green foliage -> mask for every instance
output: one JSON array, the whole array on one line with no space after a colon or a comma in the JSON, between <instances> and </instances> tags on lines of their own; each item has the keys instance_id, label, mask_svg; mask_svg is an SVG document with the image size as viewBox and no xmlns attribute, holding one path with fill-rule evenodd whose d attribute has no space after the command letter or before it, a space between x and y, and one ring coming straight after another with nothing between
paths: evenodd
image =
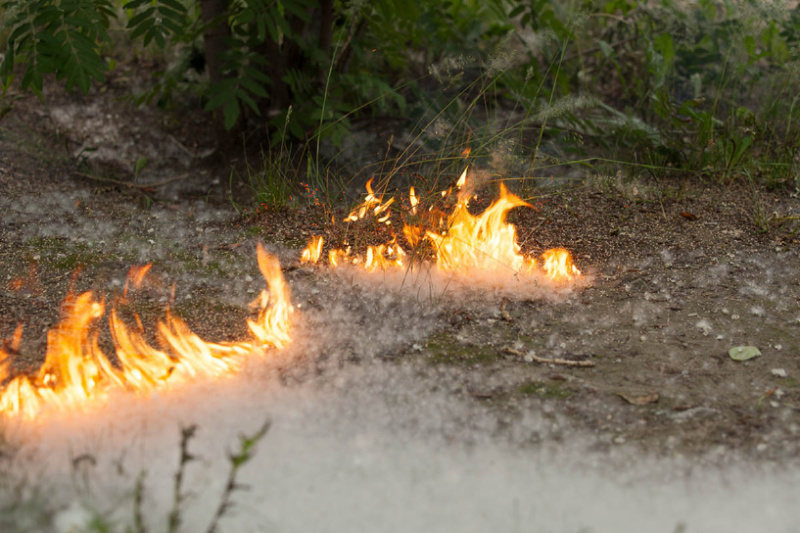
<instances>
[{"instance_id":1,"label":"green foliage","mask_svg":"<svg viewBox=\"0 0 800 533\"><path fill-rule=\"evenodd\" d=\"M800 141L792 123L793 101L787 97L788 88L798 82L800 51L800 10L771 3L740 0L701 0L696 7L687 7L678 1L610 0L590 3L580 2L557 3L544 0L519 0L509 13L524 27L536 30L535 39L522 40L529 59L524 78L521 70L509 72L502 83L517 97L536 103L536 87L553 87L555 101L574 94L593 95L596 106L570 111L543 127L543 141L569 133L581 142L581 151L592 149L633 168L659 174L689 173L699 176L732 178L769 160L771 176L783 168L785 182L790 180L787 153L794 153Z\"/></svg>"},{"instance_id":2,"label":"green foliage","mask_svg":"<svg viewBox=\"0 0 800 533\"><path fill-rule=\"evenodd\" d=\"M9 32L5 56L0 67L0 78L7 87L15 75L15 66L19 64L23 72L21 84L23 89L29 88L38 93L42 90L44 75L55 74L59 80L63 79L68 90L76 86L84 92L88 91L92 80L102 81L106 65L97 48L97 42L109 40L107 30L111 18L115 16L112 0L4 0L0 5L5 14L3 29Z\"/></svg>"},{"instance_id":3,"label":"green foliage","mask_svg":"<svg viewBox=\"0 0 800 533\"><path fill-rule=\"evenodd\" d=\"M172 96L194 90L202 106L220 118L223 128L269 126L270 132L283 131L282 146L287 137L317 144L312 164L318 166L319 142L329 139L337 147L364 118L404 117L419 128L416 141L434 152L473 147L473 157L490 161L500 148L529 161L527 174L577 159L586 162L596 157L662 176L681 172L703 177L733 178L748 170L776 184L794 182L795 154L800 147L795 88L800 74L800 9L747 0L701 0L691 8L676 0L613 0L556 2L552 0L389 0L324 3L320 0L229 0L226 14L204 25L199 2L186 0L131 0L124 4L128 38L141 45L171 49L170 68L136 101L168 105ZM23 87L40 92L45 75L53 74L68 86L87 91L92 80L101 80L107 65L98 50L115 15L111 0L0 0L8 49L0 68L5 90L17 74ZM215 63L223 66L209 78L190 74L208 30L222 26L227 40ZM293 178L265 171L255 194L273 205L284 203L291 189L280 184ZM430 134L442 124L448 124L446 135ZM278 161L280 169L303 165ZM392 162L392 172L406 163ZM0 114L11 104L3 99ZM420 154L417 147L403 157Z\"/></svg>"},{"instance_id":4,"label":"green foliage","mask_svg":"<svg viewBox=\"0 0 800 533\"><path fill-rule=\"evenodd\" d=\"M135 40L141 37L145 47L153 40L158 46L163 47L167 44L167 39L180 36L185 33L189 20L187 8L177 0L132 0L124 4L123 8L132 12L127 27L130 31L130 39Z\"/></svg>"}]
</instances>

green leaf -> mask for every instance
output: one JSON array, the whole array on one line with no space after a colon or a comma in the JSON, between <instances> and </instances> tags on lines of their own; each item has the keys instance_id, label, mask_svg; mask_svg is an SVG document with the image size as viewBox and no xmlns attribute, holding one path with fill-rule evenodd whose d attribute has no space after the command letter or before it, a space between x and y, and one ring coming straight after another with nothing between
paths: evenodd
<instances>
[{"instance_id":1,"label":"green leaf","mask_svg":"<svg viewBox=\"0 0 800 533\"><path fill-rule=\"evenodd\" d=\"M134 176L137 177L142 169L145 167L148 162L148 160L146 157L142 156L137 159L134 166Z\"/></svg>"},{"instance_id":2,"label":"green leaf","mask_svg":"<svg viewBox=\"0 0 800 533\"><path fill-rule=\"evenodd\" d=\"M244 91L239 91L236 96L243 101L256 115L260 116L260 111L255 101Z\"/></svg>"},{"instance_id":3,"label":"green leaf","mask_svg":"<svg viewBox=\"0 0 800 533\"><path fill-rule=\"evenodd\" d=\"M285 0L281 3L285 10L292 14L296 16L305 22L309 22L311 18L308 10L304 8L304 6L297 4L292 0Z\"/></svg>"},{"instance_id":4,"label":"green leaf","mask_svg":"<svg viewBox=\"0 0 800 533\"><path fill-rule=\"evenodd\" d=\"M508 14L509 18L514 18L518 16L529 7L524 4L521 4L516 7Z\"/></svg>"},{"instance_id":5,"label":"green leaf","mask_svg":"<svg viewBox=\"0 0 800 533\"><path fill-rule=\"evenodd\" d=\"M123 9L130 10L136 9L144 5L149 4L151 0L132 0L123 5Z\"/></svg>"},{"instance_id":6,"label":"green leaf","mask_svg":"<svg viewBox=\"0 0 800 533\"><path fill-rule=\"evenodd\" d=\"M185 6L181 3L175 0L159 0L159 3L164 5L181 14L185 14L187 11Z\"/></svg>"},{"instance_id":7,"label":"green leaf","mask_svg":"<svg viewBox=\"0 0 800 533\"><path fill-rule=\"evenodd\" d=\"M151 26L155 24L155 20L153 16L156 11L156 7L151 7L133 16L128 22L127 28L131 28L139 25L145 23Z\"/></svg>"},{"instance_id":8,"label":"green leaf","mask_svg":"<svg viewBox=\"0 0 800 533\"><path fill-rule=\"evenodd\" d=\"M223 115L224 113L224 125L227 131L228 130L232 129L238 119L240 112L240 108L237 100L235 98L229 101L228 101L224 108Z\"/></svg>"},{"instance_id":9,"label":"green leaf","mask_svg":"<svg viewBox=\"0 0 800 533\"><path fill-rule=\"evenodd\" d=\"M611 58L614 54L614 49L610 44L603 40L599 40L598 45L603 55L607 58Z\"/></svg>"},{"instance_id":10,"label":"green leaf","mask_svg":"<svg viewBox=\"0 0 800 533\"><path fill-rule=\"evenodd\" d=\"M209 88L209 93L210 99L205 106L206 110L213 110L220 107L235 98L235 90L237 82L236 78L228 78L221 81Z\"/></svg>"},{"instance_id":11,"label":"green leaf","mask_svg":"<svg viewBox=\"0 0 800 533\"><path fill-rule=\"evenodd\" d=\"M738 346L730 349L728 353L730 357L734 360L739 361L745 361L762 355L759 349L753 346Z\"/></svg>"},{"instance_id":12,"label":"green leaf","mask_svg":"<svg viewBox=\"0 0 800 533\"><path fill-rule=\"evenodd\" d=\"M258 83L251 78L245 77L240 78L240 84L250 92L257 96L262 98L266 98L269 96L267 92L262 85Z\"/></svg>"}]
</instances>

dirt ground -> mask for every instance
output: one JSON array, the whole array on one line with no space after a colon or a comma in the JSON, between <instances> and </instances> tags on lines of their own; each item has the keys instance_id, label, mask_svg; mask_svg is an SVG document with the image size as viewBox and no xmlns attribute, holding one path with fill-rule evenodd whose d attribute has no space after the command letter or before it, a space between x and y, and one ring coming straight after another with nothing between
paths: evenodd
<instances>
[{"instance_id":1,"label":"dirt ground","mask_svg":"<svg viewBox=\"0 0 800 533\"><path fill-rule=\"evenodd\" d=\"M229 204L229 171L203 159L214 148L208 137L193 134L193 118L178 121L107 98L53 98L45 106L32 99L22 100L0 125L0 337L9 339L19 323L24 323L24 341L14 369L28 372L42 361L48 328L57 323L59 303L73 283L77 290L92 289L109 298L120 291L130 265L153 262L153 283L138 305L145 321L154 322L169 305L206 339L230 339L243 335L248 303L262 287L254 258L255 243L264 242L280 256L301 322L299 334L315 335L314 324L339 337L330 353L314 349L304 354L301 363L283 370L285 384L324 379L343 365L411 369L454 396L496 413L499 422L487 432L513 435L515 422L534 410L565 423L550 432L532 432L517 440L531 444L570 437L566 428L590 436L591 448L600 452L625 444L655 455L723 455L728 452L783 461L797 457L800 446L800 278L797 195L738 184L724 185L677 179L660 183L589 177L577 188L541 187L536 209L518 210L513 217L523 250L534 254L556 245L570 249L587 282L584 286L545 297L474 286L419 303L419 295L375 296L376 283L318 268L299 267L299 253L318 219L312 208L240 219ZM144 194L108 180L132 181L134 163L141 155L149 158L138 183L150 183L179 178ZM727 351L742 345L759 347L762 356L743 362L732 360ZM595 363L590 368L536 362L531 356ZM390 339L373 343L353 335L359 335Z\"/></svg>"}]
</instances>

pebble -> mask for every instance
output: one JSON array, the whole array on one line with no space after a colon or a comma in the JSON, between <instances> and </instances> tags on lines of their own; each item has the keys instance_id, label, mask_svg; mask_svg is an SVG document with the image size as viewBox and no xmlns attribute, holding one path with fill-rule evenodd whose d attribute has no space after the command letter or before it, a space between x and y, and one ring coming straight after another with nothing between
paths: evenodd
<instances>
[{"instance_id":1,"label":"pebble","mask_svg":"<svg viewBox=\"0 0 800 533\"><path fill-rule=\"evenodd\" d=\"M772 369L771 370L771 374L775 376L783 378L787 377L787 373L785 369L781 368L774 368Z\"/></svg>"},{"instance_id":2,"label":"pebble","mask_svg":"<svg viewBox=\"0 0 800 533\"><path fill-rule=\"evenodd\" d=\"M756 448L758 450L756 451L762 452L766 450L768 446L767 445L766 443L759 443Z\"/></svg>"}]
</instances>

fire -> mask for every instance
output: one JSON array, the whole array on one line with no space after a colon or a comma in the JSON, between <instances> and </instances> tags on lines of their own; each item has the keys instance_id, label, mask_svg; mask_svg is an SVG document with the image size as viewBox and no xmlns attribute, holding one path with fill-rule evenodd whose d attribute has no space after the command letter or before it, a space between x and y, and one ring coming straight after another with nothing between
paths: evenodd
<instances>
[{"instance_id":1,"label":"fire","mask_svg":"<svg viewBox=\"0 0 800 533\"><path fill-rule=\"evenodd\" d=\"M547 249L542 255L543 267L549 278L556 280L570 280L581 275L581 273L573 263L570 253L565 248Z\"/></svg>"},{"instance_id":2,"label":"fire","mask_svg":"<svg viewBox=\"0 0 800 533\"><path fill-rule=\"evenodd\" d=\"M257 318L247 321L252 337L246 341L211 343L200 338L180 319L167 312L165 319L158 326L158 336L162 346L157 348L148 343L139 315L134 315L135 326L130 326L122 320L116 306L112 305L108 320L116 363L100 349L97 323L106 313L106 303L97 300L91 291L78 295L68 294L62 305L61 323L48 332L46 358L44 363L34 376L21 375L11 378L10 365L21 348L22 326L18 327L13 336L0 347L0 381L5 383L0 392L0 413L33 418L48 409L70 409L102 400L115 388L143 392L156 391L203 376L215 377L232 374L240 367L246 355L268 348L282 348L290 342L290 292L282 276L278 260L259 246L257 252L259 268L268 285L253 305L258 308ZM140 285L150 266L131 269L129 280L134 286Z\"/></svg>"},{"instance_id":3,"label":"fire","mask_svg":"<svg viewBox=\"0 0 800 533\"><path fill-rule=\"evenodd\" d=\"M436 267L442 272L507 271L522 274L529 274L539 270L549 279L558 282L567 282L582 276L568 251L562 248L548 250L543 253L540 262L524 255L516 241L516 227L506 222L507 212L517 207L532 207L501 184L499 197L481 214L475 216L469 212L470 195L465 192L467 185L467 168L457 180L455 187L441 192L441 196L445 199L458 192L455 205L449 214L440 213L432 207L425 210L413 187L409 191L409 208L407 212L412 222L403 224L403 234L410 249L406 250L398 242L396 234L387 244L368 246L365 255L354 255L350 246L328 251L328 262L335 267L345 264L361 266L369 272L377 269L404 268L408 266L407 256L412 255L417 248L426 243L432 246ZM391 206L395 198L385 201L373 192L370 181L367 185L368 193L364 201L350 213L345 222L359 221L372 214L377 223L391 225ZM322 255L323 237L313 237L303 252L301 260L307 263L317 263Z\"/></svg>"}]
</instances>

